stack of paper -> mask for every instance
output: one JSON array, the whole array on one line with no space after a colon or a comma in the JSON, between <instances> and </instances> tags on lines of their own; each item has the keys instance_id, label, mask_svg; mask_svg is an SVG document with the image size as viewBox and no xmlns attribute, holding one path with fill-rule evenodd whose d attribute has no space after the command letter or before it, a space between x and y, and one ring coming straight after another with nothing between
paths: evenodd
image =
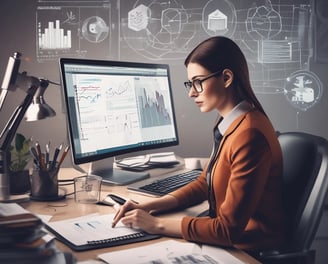
<instances>
[{"instance_id":1,"label":"stack of paper","mask_svg":"<svg viewBox=\"0 0 328 264\"><path fill-rule=\"evenodd\" d=\"M127 158L119 160L116 159L115 162L116 166L117 166L124 169L136 171L141 171L154 168L161 168L170 167L179 164L179 162L176 158L174 152L164 152L162 153L155 153L147 155L142 155L134 157Z\"/></svg>"},{"instance_id":2,"label":"stack of paper","mask_svg":"<svg viewBox=\"0 0 328 264\"><path fill-rule=\"evenodd\" d=\"M127 264L131 263L131 256L133 256L133 264L148 264L152 263L165 264L188 263L217 264L242 264L242 262L223 249L216 247L203 245L203 246L193 243L185 242L181 242L173 240L168 240L162 242L154 243L150 245L119 251L101 254L97 257L108 264Z\"/></svg>"}]
</instances>

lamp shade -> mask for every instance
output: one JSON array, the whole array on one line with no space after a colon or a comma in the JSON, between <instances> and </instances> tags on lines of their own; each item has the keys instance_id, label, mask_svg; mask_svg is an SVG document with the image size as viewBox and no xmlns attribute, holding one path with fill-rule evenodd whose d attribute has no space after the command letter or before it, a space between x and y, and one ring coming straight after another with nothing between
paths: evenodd
<instances>
[{"instance_id":1,"label":"lamp shade","mask_svg":"<svg viewBox=\"0 0 328 264\"><path fill-rule=\"evenodd\" d=\"M34 121L44 119L50 117L52 117L56 115L56 113L46 102L43 95L47 86L45 86L41 85L38 89L33 98L33 102L30 105L25 114L25 117L26 121Z\"/></svg>"}]
</instances>

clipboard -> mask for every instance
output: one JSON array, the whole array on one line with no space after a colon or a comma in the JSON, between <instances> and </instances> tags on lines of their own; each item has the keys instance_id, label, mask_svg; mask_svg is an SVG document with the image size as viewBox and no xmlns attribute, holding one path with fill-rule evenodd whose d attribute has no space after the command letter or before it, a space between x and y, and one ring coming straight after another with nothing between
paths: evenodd
<instances>
[{"instance_id":1,"label":"clipboard","mask_svg":"<svg viewBox=\"0 0 328 264\"><path fill-rule=\"evenodd\" d=\"M49 222L45 224L46 229L55 235L58 240L62 242L75 251L82 251L101 248L117 246L132 243L156 239L160 237L160 235L149 234L143 231L126 227L119 222L115 228L111 228L111 222L115 214L110 214L108 215L91 215L59 221Z\"/></svg>"}]
</instances>

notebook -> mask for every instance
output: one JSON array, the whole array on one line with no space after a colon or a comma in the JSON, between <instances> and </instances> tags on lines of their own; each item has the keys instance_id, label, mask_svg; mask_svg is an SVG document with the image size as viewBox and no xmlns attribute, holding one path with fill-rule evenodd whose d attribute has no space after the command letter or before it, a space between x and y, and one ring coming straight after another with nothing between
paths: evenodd
<instances>
[{"instance_id":1,"label":"notebook","mask_svg":"<svg viewBox=\"0 0 328 264\"><path fill-rule=\"evenodd\" d=\"M159 238L161 236L149 234L141 230L129 228L119 222L114 229L110 226L114 217L114 214L99 215L98 213L86 216L64 220L50 222L46 223L46 228L55 235L57 239L67 245L72 249L76 251L80 251L92 249L116 246Z\"/></svg>"}]
</instances>

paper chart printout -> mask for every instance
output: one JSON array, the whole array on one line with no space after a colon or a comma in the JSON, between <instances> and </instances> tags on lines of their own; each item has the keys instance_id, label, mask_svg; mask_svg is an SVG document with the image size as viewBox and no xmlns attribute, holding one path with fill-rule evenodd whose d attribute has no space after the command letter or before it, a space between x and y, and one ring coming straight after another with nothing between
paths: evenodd
<instances>
[{"instance_id":1,"label":"paper chart printout","mask_svg":"<svg viewBox=\"0 0 328 264\"><path fill-rule=\"evenodd\" d=\"M77 246L85 245L92 241L98 241L135 234L140 232L140 230L133 229L125 227L122 223L118 223L115 228L112 228L111 225L114 215L115 214L108 214L104 215L97 215L83 216L83 217L47 223L48 227L49 226L59 234L64 237L72 243Z\"/></svg>"}]
</instances>

